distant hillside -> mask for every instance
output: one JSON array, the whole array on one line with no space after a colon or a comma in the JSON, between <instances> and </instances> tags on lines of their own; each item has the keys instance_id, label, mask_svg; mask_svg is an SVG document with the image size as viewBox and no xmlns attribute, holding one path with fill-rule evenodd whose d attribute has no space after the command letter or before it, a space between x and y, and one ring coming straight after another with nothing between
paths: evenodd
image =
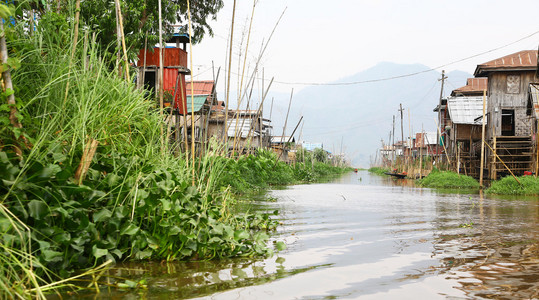
<instances>
[{"instance_id":1,"label":"distant hillside","mask_svg":"<svg viewBox=\"0 0 539 300\"><path fill-rule=\"evenodd\" d=\"M397 140L401 140L399 104L401 102L404 109L404 137L409 134L408 110L411 114L413 131L419 132L423 123L425 131L434 131L436 114L432 111L439 101L441 72L429 71L429 67L419 64L401 64L382 62L371 68L340 80L335 83L373 81L358 84L333 86L329 85L306 87L294 96L286 134L290 134L302 114L305 121L301 139L311 142L322 142L326 150L339 153L342 139L344 151L352 160L355 166L369 166L369 156L374 154L381 144L381 139L388 140L392 125L392 116L396 115L395 131ZM274 94L275 99L272 118L275 136L281 134L290 95ZM466 79L473 75L460 71L447 73L444 95L449 95L452 90L465 85ZM381 81L375 81L382 78L397 77L418 72L416 75ZM265 109L265 116L269 114L269 103ZM299 139L299 131L294 135Z\"/></svg>"}]
</instances>

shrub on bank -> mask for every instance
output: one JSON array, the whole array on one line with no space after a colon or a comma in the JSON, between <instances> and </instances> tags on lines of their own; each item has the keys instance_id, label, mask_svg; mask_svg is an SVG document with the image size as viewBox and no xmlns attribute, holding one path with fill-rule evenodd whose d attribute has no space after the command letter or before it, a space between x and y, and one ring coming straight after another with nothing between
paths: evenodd
<instances>
[{"instance_id":1,"label":"shrub on bank","mask_svg":"<svg viewBox=\"0 0 539 300\"><path fill-rule=\"evenodd\" d=\"M490 194L509 195L539 195L539 178L535 178L534 176L525 176L517 177L521 184L519 184L512 176L508 176L496 181L492 182L491 186L485 191Z\"/></svg>"},{"instance_id":2,"label":"shrub on bank","mask_svg":"<svg viewBox=\"0 0 539 300\"><path fill-rule=\"evenodd\" d=\"M433 170L428 176L422 179L418 180L419 185L425 187L433 188L464 189L479 189L479 183L472 177L448 171L441 171Z\"/></svg>"},{"instance_id":3,"label":"shrub on bank","mask_svg":"<svg viewBox=\"0 0 539 300\"><path fill-rule=\"evenodd\" d=\"M386 175L385 173L390 171L390 169L388 168L375 167L371 167L371 168L367 170L371 173L373 173L379 175Z\"/></svg>"}]
</instances>

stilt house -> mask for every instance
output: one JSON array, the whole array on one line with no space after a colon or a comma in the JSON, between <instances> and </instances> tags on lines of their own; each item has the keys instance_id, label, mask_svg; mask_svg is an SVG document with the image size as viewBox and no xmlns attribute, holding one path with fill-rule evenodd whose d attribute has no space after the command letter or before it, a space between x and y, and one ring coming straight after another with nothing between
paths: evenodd
<instances>
[{"instance_id":1,"label":"stilt house","mask_svg":"<svg viewBox=\"0 0 539 300\"><path fill-rule=\"evenodd\" d=\"M490 178L495 179L503 175L509 175L509 169L516 175L521 175L526 171L533 170L534 160L533 150L535 143L531 138L537 130L535 121L536 117L532 114L532 109L528 105L530 87L537 82L537 67L538 59L537 50L526 50L512 54L478 65L473 76L480 77L488 77L487 134L487 139L492 150L488 149L489 157L488 165Z\"/></svg>"},{"instance_id":2,"label":"stilt house","mask_svg":"<svg viewBox=\"0 0 539 300\"><path fill-rule=\"evenodd\" d=\"M167 44L174 44L174 46L166 46L163 50L163 81L159 79L160 74L159 70L161 67L159 58L160 48L155 46L153 49L141 49L139 52L137 66L139 70L139 74L137 78L137 86L140 88L144 87L147 91L153 95L158 103L159 99L158 92L162 81L164 92L164 107L172 107L181 114L185 113L186 102L185 75L191 73L187 66L187 59L186 44L189 43L189 35L176 33L171 39L167 41Z\"/></svg>"},{"instance_id":3,"label":"stilt house","mask_svg":"<svg viewBox=\"0 0 539 300\"><path fill-rule=\"evenodd\" d=\"M471 176L478 175L480 155L482 132L481 121L483 110L483 93L487 88L488 78L469 78L466 85L452 91L451 96L447 98L447 104L449 115L449 130L446 131L447 150L452 162L456 162L456 167L464 173Z\"/></svg>"}]
</instances>

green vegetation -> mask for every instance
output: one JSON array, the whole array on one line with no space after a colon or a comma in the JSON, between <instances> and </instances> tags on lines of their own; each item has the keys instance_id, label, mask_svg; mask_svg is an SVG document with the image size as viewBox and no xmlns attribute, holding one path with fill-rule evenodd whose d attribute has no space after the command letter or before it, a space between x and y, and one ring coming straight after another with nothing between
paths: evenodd
<instances>
[{"instance_id":1,"label":"green vegetation","mask_svg":"<svg viewBox=\"0 0 539 300\"><path fill-rule=\"evenodd\" d=\"M100 35L89 31L84 32L73 54L71 31L73 18L50 12L43 12L33 34L28 34L28 24L21 21L5 30L10 59L1 66L12 74L14 88L4 90L0 97L0 231L0 298L42 298L47 290L69 284L61 280L87 269L95 268L109 262L131 260L204 260L222 257L270 255L274 250L267 243L270 233L278 224L271 214L236 213L233 192L244 192L276 184L313 181L325 175L346 171L312 159L292 166L279 162L273 153L262 151L258 155L229 159L221 157L216 150L190 164L186 158L173 155L165 138L166 126L154 102L146 99L144 93L118 76L118 63L111 72L112 61L98 40ZM13 12L0 5L4 19ZM274 246L277 251L283 249L284 245L278 241ZM6 104L11 96L15 96L15 104Z\"/></svg>"},{"instance_id":2,"label":"green vegetation","mask_svg":"<svg viewBox=\"0 0 539 300\"><path fill-rule=\"evenodd\" d=\"M390 171L390 169L388 168L376 167L372 167L367 170L371 173L373 173L379 175L386 175L385 173Z\"/></svg>"},{"instance_id":3,"label":"green vegetation","mask_svg":"<svg viewBox=\"0 0 539 300\"><path fill-rule=\"evenodd\" d=\"M219 180L218 185L222 187L230 186L234 192L243 193L262 189L274 185L282 185L307 182L314 182L326 176L341 174L351 170L350 168L333 166L327 163L311 160L312 154L306 151L302 154L301 162L294 165L289 165L281 161L277 161L277 156L273 151L261 150L255 155L242 156L235 160L222 158L226 166L223 171Z\"/></svg>"},{"instance_id":4,"label":"green vegetation","mask_svg":"<svg viewBox=\"0 0 539 300\"><path fill-rule=\"evenodd\" d=\"M449 171L438 171L437 169L433 169L433 171L426 177L422 179L418 180L419 185L425 187L435 188L460 189L479 189L479 183L473 178L469 176L464 175Z\"/></svg>"},{"instance_id":5,"label":"green vegetation","mask_svg":"<svg viewBox=\"0 0 539 300\"><path fill-rule=\"evenodd\" d=\"M273 249L267 245L269 233L278 224L269 214L232 213L234 199L219 177L232 163L211 153L197 161L195 165L188 165L185 158L173 156L160 130L165 127L155 104L144 97L144 93L119 77L116 71L109 71L108 64L101 56L95 40L83 40L72 57L68 33L59 30L68 24L61 18L42 18L33 35L28 35L21 26L7 30L11 60L2 66L11 70L14 88L1 94L0 117L0 280L0 298L16 298L43 297L44 285L71 276L82 269L96 267L108 261L155 259L160 260L199 260L235 256L270 255ZM16 106L5 104L9 95L16 95ZM16 108L15 115L21 126L11 123L10 114ZM277 243L275 249L283 249L283 243Z\"/></svg>"},{"instance_id":6,"label":"green vegetation","mask_svg":"<svg viewBox=\"0 0 539 300\"><path fill-rule=\"evenodd\" d=\"M532 176L525 176L517 177L521 184L519 184L512 176L508 176L496 181L492 182L491 186L485 192L490 194L509 195L539 195L539 179Z\"/></svg>"}]
</instances>

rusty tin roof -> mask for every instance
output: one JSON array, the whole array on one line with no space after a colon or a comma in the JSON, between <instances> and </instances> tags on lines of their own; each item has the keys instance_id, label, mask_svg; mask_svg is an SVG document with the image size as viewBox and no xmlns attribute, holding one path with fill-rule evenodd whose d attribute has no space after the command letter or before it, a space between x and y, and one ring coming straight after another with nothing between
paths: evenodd
<instances>
[{"instance_id":1,"label":"rusty tin roof","mask_svg":"<svg viewBox=\"0 0 539 300\"><path fill-rule=\"evenodd\" d=\"M536 70L538 62L538 50L523 50L491 61L481 64L477 65L474 75L477 77L484 76L490 72L495 71L501 71L524 70Z\"/></svg>"},{"instance_id":2,"label":"rusty tin roof","mask_svg":"<svg viewBox=\"0 0 539 300\"><path fill-rule=\"evenodd\" d=\"M467 84L464 86L459 88L452 91L451 96L457 96L461 95L466 96L479 95L483 93L483 91L487 89L488 79L487 77L479 77L477 78L468 78L467 80Z\"/></svg>"},{"instance_id":3,"label":"rusty tin roof","mask_svg":"<svg viewBox=\"0 0 539 300\"><path fill-rule=\"evenodd\" d=\"M214 81L209 80L207 81L194 81L193 84L193 94L196 95L211 95L213 90L214 85ZM191 95L191 83L192 82L188 81L186 83L186 87L187 95Z\"/></svg>"}]
</instances>

